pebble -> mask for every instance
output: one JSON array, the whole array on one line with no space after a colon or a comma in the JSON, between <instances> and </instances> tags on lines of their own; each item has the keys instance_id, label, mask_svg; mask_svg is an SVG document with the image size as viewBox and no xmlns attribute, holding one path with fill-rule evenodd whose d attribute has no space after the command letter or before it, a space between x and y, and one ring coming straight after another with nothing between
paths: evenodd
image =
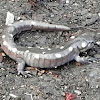
<instances>
[{"instance_id":1,"label":"pebble","mask_svg":"<svg viewBox=\"0 0 100 100\"><path fill-rule=\"evenodd\" d=\"M18 96L14 94L10 94L8 95L14 98L18 98Z\"/></svg>"},{"instance_id":2,"label":"pebble","mask_svg":"<svg viewBox=\"0 0 100 100\"><path fill-rule=\"evenodd\" d=\"M64 89L67 89L69 87L65 86Z\"/></svg>"},{"instance_id":3,"label":"pebble","mask_svg":"<svg viewBox=\"0 0 100 100\"><path fill-rule=\"evenodd\" d=\"M14 21L14 15L8 11L7 14L6 21L5 25L9 25L8 26L12 24Z\"/></svg>"},{"instance_id":4,"label":"pebble","mask_svg":"<svg viewBox=\"0 0 100 100\"><path fill-rule=\"evenodd\" d=\"M100 16L100 13L97 14Z\"/></svg>"},{"instance_id":5,"label":"pebble","mask_svg":"<svg viewBox=\"0 0 100 100\"><path fill-rule=\"evenodd\" d=\"M12 0L10 1L15 2L15 0Z\"/></svg>"},{"instance_id":6,"label":"pebble","mask_svg":"<svg viewBox=\"0 0 100 100\"><path fill-rule=\"evenodd\" d=\"M51 14L52 19L54 16L54 14Z\"/></svg>"},{"instance_id":7,"label":"pebble","mask_svg":"<svg viewBox=\"0 0 100 100\"><path fill-rule=\"evenodd\" d=\"M76 37L74 36L69 37L72 39L73 39Z\"/></svg>"},{"instance_id":8,"label":"pebble","mask_svg":"<svg viewBox=\"0 0 100 100\"><path fill-rule=\"evenodd\" d=\"M26 85L22 85L19 87L26 87Z\"/></svg>"},{"instance_id":9,"label":"pebble","mask_svg":"<svg viewBox=\"0 0 100 100\"><path fill-rule=\"evenodd\" d=\"M74 3L73 6L79 6L79 4L78 3Z\"/></svg>"},{"instance_id":10,"label":"pebble","mask_svg":"<svg viewBox=\"0 0 100 100\"><path fill-rule=\"evenodd\" d=\"M61 90L61 95L64 96L65 96L65 92L62 92Z\"/></svg>"},{"instance_id":11,"label":"pebble","mask_svg":"<svg viewBox=\"0 0 100 100\"><path fill-rule=\"evenodd\" d=\"M69 0L66 0L66 4L70 3L69 2Z\"/></svg>"},{"instance_id":12,"label":"pebble","mask_svg":"<svg viewBox=\"0 0 100 100\"><path fill-rule=\"evenodd\" d=\"M22 17L18 17L17 20L20 20L21 18Z\"/></svg>"},{"instance_id":13,"label":"pebble","mask_svg":"<svg viewBox=\"0 0 100 100\"><path fill-rule=\"evenodd\" d=\"M96 33L99 34L100 36L100 33Z\"/></svg>"},{"instance_id":14,"label":"pebble","mask_svg":"<svg viewBox=\"0 0 100 100\"><path fill-rule=\"evenodd\" d=\"M100 45L100 41L95 42L99 45Z\"/></svg>"},{"instance_id":15,"label":"pebble","mask_svg":"<svg viewBox=\"0 0 100 100\"><path fill-rule=\"evenodd\" d=\"M96 85L96 88L99 88L99 85Z\"/></svg>"},{"instance_id":16,"label":"pebble","mask_svg":"<svg viewBox=\"0 0 100 100\"><path fill-rule=\"evenodd\" d=\"M81 93L81 91L77 90L73 91L78 95L82 94Z\"/></svg>"}]
</instances>

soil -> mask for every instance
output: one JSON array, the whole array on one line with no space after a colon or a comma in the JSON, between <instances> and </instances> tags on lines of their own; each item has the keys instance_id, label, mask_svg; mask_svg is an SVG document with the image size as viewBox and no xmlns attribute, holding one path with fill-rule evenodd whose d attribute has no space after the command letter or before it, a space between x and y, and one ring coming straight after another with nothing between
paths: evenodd
<instances>
[{"instance_id":1,"label":"soil","mask_svg":"<svg viewBox=\"0 0 100 100\"><path fill-rule=\"evenodd\" d=\"M32 68L26 65L26 69L25 70L31 71L33 77L29 78L25 78L21 76L18 76L17 73L16 66L17 68L17 63L15 62L6 55L3 54L1 49L0 51L0 55L1 55L2 52L3 58L0 56L0 63L1 62L6 66L8 67L4 68L0 68L0 100L65 100L65 93L70 93L74 94L76 98L73 100L100 100L100 62L99 60L89 64L81 64L77 63L74 61L68 63L55 69L40 69ZM95 45L94 48L86 52L82 55L89 55L99 59L100 57L100 40L99 42L100 36L100 1L98 0L61 0L63 1L46 0L34 1L34 3L30 0L0 0L0 26L1 24L0 30L0 34L5 27L6 15L8 11L14 14L15 17L15 21L30 19L32 19L38 21L48 22L48 23L64 25L68 26L72 28L78 27L77 29L73 29L70 33L72 34L76 34L84 32L88 33L89 32L94 32L96 35L95 39L99 45ZM56 48L64 44L68 39L67 37L68 33L56 32L43 32L35 30L36 31L27 31L23 32L19 35L15 35L15 42L19 45L26 46L30 46L34 47L38 46L49 47L56 47ZM79 28L79 26L81 26L84 28Z\"/></svg>"},{"instance_id":2,"label":"soil","mask_svg":"<svg viewBox=\"0 0 100 100\"><path fill-rule=\"evenodd\" d=\"M40 32L38 31L23 31L25 32L21 32L21 34L19 34L15 35L15 43L18 45L22 46L35 47L40 47L47 48L45 47L50 48L55 48L56 46L56 48L61 46L65 44L66 41L67 43L67 38L66 34L65 34L62 32L51 32L45 31L47 32L43 31L45 32L41 31Z\"/></svg>"}]
</instances>

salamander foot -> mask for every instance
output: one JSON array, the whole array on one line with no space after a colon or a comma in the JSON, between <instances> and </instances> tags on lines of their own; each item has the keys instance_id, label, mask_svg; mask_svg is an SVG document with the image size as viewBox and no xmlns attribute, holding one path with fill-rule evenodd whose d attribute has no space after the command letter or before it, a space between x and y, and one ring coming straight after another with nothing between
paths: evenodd
<instances>
[{"instance_id":1,"label":"salamander foot","mask_svg":"<svg viewBox=\"0 0 100 100\"><path fill-rule=\"evenodd\" d=\"M82 63L89 63L96 62L99 61L95 58L91 57L80 57L78 54L75 58L76 61Z\"/></svg>"},{"instance_id":2,"label":"salamander foot","mask_svg":"<svg viewBox=\"0 0 100 100\"><path fill-rule=\"evenodd\" d=\"M32 73L31 75L30 71L18 71L18 75L21 75L25 77L25 78L32 77Z\"/></svg>"},{"instance_id":3,"label":"salamander foot","mask_svg":"<svg viewBox=\"0 0 100 100\"><path fill-rule=\"evenodd\" d=\"M30 71L24 71L25 65L25 61L23 59L19 58L17 58L18 66L17 67L18 75L21 75L25 77L25 78L30 77L32 77L32 73L31 75Z\"/></svg>"}]
</instances>

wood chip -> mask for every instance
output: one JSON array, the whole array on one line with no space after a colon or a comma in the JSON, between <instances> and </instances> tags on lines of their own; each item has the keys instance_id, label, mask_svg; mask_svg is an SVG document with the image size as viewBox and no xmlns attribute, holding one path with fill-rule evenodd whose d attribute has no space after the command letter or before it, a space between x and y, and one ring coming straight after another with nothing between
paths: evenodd
<instances>
[{"instance_id":1,"label":"wood chip","mask_svg":"<svg viewBox=\"0 0 100 100\"><path fill-rule=\"evenodd\" d=\"M7 55L3 52L1 52L1 54L3 57Z\"/></svg>"},{"instance_id":2,"label":"wood chip","mask_svg":"<svg viewBox=\"0 0 100 100\"><path fill-rule=\"evenodd\" d=\"M38 70L37 68L33 67L27 67L27 69Z\"/></svg>"},{"instance_id":3,"label":"wood chip","mask_svg":"<svg viewBox=\"0 0 100 100\"><path fill-rule=\"evenodd\" d=\"M45 73L45 70L41 70L40 72L41 74Z\"/></svg>"},{"instance_id":4,"label":"wood chip","mask_svg":"<svg viewBox=\"0 0 100 100\"><path fill-rule=\"evenodd\" d=\"M77 66L81 66L81 63L77 62L76 65Z\"/></svg>"}]
</instances>

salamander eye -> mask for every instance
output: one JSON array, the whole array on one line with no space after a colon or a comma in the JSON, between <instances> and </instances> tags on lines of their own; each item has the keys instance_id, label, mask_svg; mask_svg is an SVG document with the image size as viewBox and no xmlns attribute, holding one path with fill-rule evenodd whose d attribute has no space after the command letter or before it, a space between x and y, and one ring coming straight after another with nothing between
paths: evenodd
<instances>
[{"instance_id":1,"label":"salamander eye","mask_svg":"<svg viewBox=\"0 0 100 100\"><path fill-rule=\"evenodd\" d=\"M82 42L82 45L81 43L82 48L88 47L86 46L89 45L85 42Z\"/></svg>"}]
</instances>

